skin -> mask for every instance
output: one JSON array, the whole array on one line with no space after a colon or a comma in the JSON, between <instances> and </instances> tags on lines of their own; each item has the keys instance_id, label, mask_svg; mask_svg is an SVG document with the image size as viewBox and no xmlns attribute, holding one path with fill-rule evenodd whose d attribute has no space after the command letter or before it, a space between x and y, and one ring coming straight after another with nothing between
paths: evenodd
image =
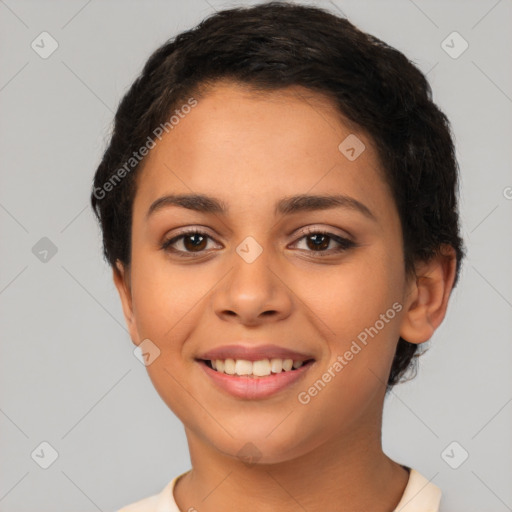
<instances>
[{"instance_id":1,"label":"skin","mask_svg":"<svg viewBox=\"0 0 512 512\"><path fill-rule=\"evenodd\" d=\"M193 468L176 483L174 495L180 510L217 511L310 511L337 510L389 512L398 504L408 481L408 472L382 452L381 429L385 387L399 335L413 343L427 342L444 317L455 274L455 254L449 246L429 262L417 263L417 277L407 278L404 270L401 223L389 189L383 180L377 155L370 137L346 123L325 98L298 86L260 96L234 83L219 81L150 153L139 176L133 210L131 267L119 263L112 273L134 345L147 338L159 347L160 355L146 369L159 395L184 424ZM316 362L299 382L265 400L240 400L216 388L195 360L203 351L244 338L256 344L273 343L314 356ZM296 396L317 381L367 326L372 326L396 301L404 307L306 406ZM343 193L365 204L376 218L372 220L354 209L341 208L274 215L274 203L294 194L326 194ZM202 213L176 206L161 209L145 219L150 203L166 194L192 192L217 197L229 206L228 215ZM356 241L358 246L322 257L304 227L315 228ZM181 258L160 248L162 242L180 234L179 229L197 227L209 236L196 254L190 237L176 241L173 247L193 256ZM337 146L352 132L367 146L357 160L349 161ZM264 249L261 255L249 265L235 249L249 235ZM261 457L248 466L237 454L249 442L257 448ZM327 237L324 251L334 250L339 244Z\"/></svg>"}]
</instances>

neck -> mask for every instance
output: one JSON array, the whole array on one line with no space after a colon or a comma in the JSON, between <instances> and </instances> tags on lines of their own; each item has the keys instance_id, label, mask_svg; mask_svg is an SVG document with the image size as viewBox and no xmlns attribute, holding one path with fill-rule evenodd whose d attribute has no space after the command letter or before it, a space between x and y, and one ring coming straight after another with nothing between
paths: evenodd
<instances>
[{"instance_id":1,"label":"neck","mask_svg":"<svg viewBox=\"0 0 512 512\"><path fill-rule=\"evenodd\" d=\"M407 471L384 454L381 445L381 413L371 421L362 422L357 428L351 426L350 431L323 438L317 446L301 455L274 464L244 463L239 459L221 453L190 430L186 429L193 469L177 481L174 492L176 502L181 511L196 510L203 512L211 512L225 509L264 512L278 509L282 512L290 512L300 510L317 511L332 510L335 502L337 510L388 512L398 504L406 486L409 476Z\"/></svg>"}]
</instances>

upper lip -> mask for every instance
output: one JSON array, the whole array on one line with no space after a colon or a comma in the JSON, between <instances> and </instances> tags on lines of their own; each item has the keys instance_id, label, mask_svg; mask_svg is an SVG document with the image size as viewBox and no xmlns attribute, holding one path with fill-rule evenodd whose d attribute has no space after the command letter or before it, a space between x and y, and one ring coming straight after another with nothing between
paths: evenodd
<instances>
[{"instance_id":1,"label":"upper lip","mask_svg":"<svg viewBox=\"0 0 512 512\"><path fill-rule=\"evenodd\" d=\"M254 362L259 360L276 358L281 359L291 359L295 361L306 361L314 358L312 356L271 344L252 346L236 344L226 345L214 348L200 355L197 359L208 360L243 359Z\"/></svg>"}]
</instances>

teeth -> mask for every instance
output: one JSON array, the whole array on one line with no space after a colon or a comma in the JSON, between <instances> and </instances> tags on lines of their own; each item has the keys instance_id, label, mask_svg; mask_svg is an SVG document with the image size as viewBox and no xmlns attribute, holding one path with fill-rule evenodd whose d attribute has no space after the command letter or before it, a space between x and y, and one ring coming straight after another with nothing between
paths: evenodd
<instances>
[{"instance_id":1,"label":"teeth","mask_svg":"<svg viewBox=\"0 0 512 512\"><path fill-rule=\"evenodd\" d=\"M271 369L272 373L280 373L282 370L283 364L283 360L279 359L271 359L270 362Z\"/></svg>"},{"instance_id":2,"label":"teeth","mask_svg":"<svg viewBox=\"0 0 512 512\"><path fill-rule=\"evenodd\" d=\"M252 362L247 360L239 359L214 360L210 361L212 368L219 372L230 375L251 376L261 377L271 375L271 373L279 373L282 371L288 371L299 368L303 365L303 361L294 361L291 359L282 359L274 358L272 359L265 359Z\"/></svg>"},{"instance_id":3,"label":"teeth","mask_svg":"<svg viewBox=\"0 0 512 512\"><path fill-rule=\"evenodd\" d=\"M252 374L253 370L253 364L250 362L246 360L236 360L235 367L235 373L238 375L247 375Z\"/></svg>"}]
</instances>

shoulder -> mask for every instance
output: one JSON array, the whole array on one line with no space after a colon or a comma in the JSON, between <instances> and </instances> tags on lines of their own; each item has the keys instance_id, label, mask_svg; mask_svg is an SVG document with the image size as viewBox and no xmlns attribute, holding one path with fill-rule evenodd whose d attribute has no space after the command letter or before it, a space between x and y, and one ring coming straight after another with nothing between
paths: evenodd
<instances>
[{"instance_id":1,"label":"shoulder","mask_svg":"<svg viewBox=\"0 0 512 512\"><path fill-rule=\"evenodd\" d=\"M158 493L151 496L147 497L125 506L115 511L116 512L180 512L174 500L173 492L176 481L185 473L183 473L174 478Z\"/></svg>"},{"instance_id":2,"label":"shoulder","mask_svg":"<svg viewBox=\"0 0 512 512\"><path fill-rule=\"evenodd\" d=\"M161 493L159 493L130 504L125 506L122 508L117 510L116 512L156 512L156 506L160 497Z\"/></svg>"},{"instance_id":3,"label":"shoulder","mask_svg":"<svg viewBox=\"0 0 512 512\"><path fill-rule=\"evenodd\" d=\"M396 507L394 512L439 512L439 506L442 494L442 490L413 468L411 468L408 482L401 499Z\"/></svg>"}]
</instances>

